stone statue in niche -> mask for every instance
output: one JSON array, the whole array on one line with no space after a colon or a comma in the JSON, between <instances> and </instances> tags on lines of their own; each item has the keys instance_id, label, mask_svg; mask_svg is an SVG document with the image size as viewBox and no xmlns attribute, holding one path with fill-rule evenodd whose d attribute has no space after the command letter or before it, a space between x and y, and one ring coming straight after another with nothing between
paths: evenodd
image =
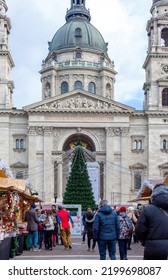
<instances>
[{"instance_id":1,"label":"stone statue in niche","mask_svg":"<svg viewBox=\"0 0 168 280\"><path fill-rule=\"evenodd\" d=\"M47 99L51 97L51 90L50 85L51 84L47 83L45 89L44 93L45 91L45 98Z\"/></svg>"}]
</instances>

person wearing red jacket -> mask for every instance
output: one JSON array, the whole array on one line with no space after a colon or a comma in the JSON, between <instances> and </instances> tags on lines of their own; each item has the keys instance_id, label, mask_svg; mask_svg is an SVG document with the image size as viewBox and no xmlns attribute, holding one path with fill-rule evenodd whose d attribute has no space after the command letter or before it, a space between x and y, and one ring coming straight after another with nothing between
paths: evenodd
<instances>
[{"instance_id":1,"label":"person wearing red jacket","mask_svg":"<svg viewBox=\"0 0 168 280\"><path fill-rule=\"evenodd\" d=\"M60 221L58 221L60 228L62 240L63 240L64 248L66 251L69 247L69 249L73 248L71 246L71 236L70 225L69 221L71 222L72 226L73 227L74 227L74 223L71 216L70 216L69 212L64 209L63 208L62 206L58 206L58 212L57 214L60 219Z\"/></svg>"}]
</instances>

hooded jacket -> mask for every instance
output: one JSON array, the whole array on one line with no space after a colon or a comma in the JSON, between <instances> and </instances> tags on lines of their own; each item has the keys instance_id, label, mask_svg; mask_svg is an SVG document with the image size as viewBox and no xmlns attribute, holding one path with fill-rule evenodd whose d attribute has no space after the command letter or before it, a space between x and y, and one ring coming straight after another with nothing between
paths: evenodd
<instances>
[{"instance_id":1,"label":"hooded jacket","mask_svg":"<svg viewBox=\"0 0 168 280\"><path fill-rule=\"evenodd\" d=\"M161 259L167 255L168 257L168 185L161 185L153 190L151 197L151 204L147 205L142 212L136 224L135 229L135 233L137 238L145 243L144 255L144 259Z\"/></svg>"},{"instance_id":2,"label":"hooded jacket","mask_svg":"<svg viewBox=\"0 0 168 280\"><path fill-rule=\"evenodd\" d=\"M95 216L93 227L94 238L97 240L114 240L118 239L120 232L120 228L119 221L117 213L113 211L111 207L107 205L103 205L99 210Z\"/></svg>"}]
</instances>

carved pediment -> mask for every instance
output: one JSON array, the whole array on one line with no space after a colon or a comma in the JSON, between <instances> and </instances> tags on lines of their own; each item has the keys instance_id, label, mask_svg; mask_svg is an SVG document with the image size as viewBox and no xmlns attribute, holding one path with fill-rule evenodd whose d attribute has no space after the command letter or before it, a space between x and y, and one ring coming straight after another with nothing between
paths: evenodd
<instances>
[{"instance_id":1,"label":"carved pediment","mask_svg":"<svg viewBox=\"0 0 168 280\"><path fill-rule=\"evenodd\" d=\"M32 111L79 111L83 112L87 111L106 112L106 111L111 112L130 112L134 111L134 108L122 104L97 95L92 95L88 93L84 92L74 91L75 92L65 94L58 97L48 99L44 101L25 107L24 108L25 110Z\"/></svg>"},{"instance_id":2,"label":"carved pediment","mask_svg":"<svg viewBox=\"0 0 168 280\"><path fill-rule=\"evenodd\" d=\"M128 167L132 170L144 170L148 167L142 163L137 162L137 163L131 165Z\"/></svg>"},{"instance_id":3,"label":"carved pediment","mask_svg":"<svg viewBox=\"0 0 168 280\"><path fill-rule=\"evenodd\" d=\"M168 162L166 162L164 163L159 165L159 168L162 169L166 169L167 171L168 167Z\"/></svg>"}]
</instances>

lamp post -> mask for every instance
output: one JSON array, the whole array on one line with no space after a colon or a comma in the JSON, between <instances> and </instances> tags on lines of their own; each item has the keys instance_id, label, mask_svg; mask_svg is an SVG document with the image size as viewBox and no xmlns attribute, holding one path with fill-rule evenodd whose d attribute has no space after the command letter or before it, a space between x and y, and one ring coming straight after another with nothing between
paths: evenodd
<instances>
[{"instance_id":1,"label":"lamp post","mask_svg":"<svg viewBox=\"0 0 168 280\"><path fill-rule=\"evenodd\" d=\"M57 193L54 193L54 194L55 204L57 200Z\"/></svg>"}]
</instances>

